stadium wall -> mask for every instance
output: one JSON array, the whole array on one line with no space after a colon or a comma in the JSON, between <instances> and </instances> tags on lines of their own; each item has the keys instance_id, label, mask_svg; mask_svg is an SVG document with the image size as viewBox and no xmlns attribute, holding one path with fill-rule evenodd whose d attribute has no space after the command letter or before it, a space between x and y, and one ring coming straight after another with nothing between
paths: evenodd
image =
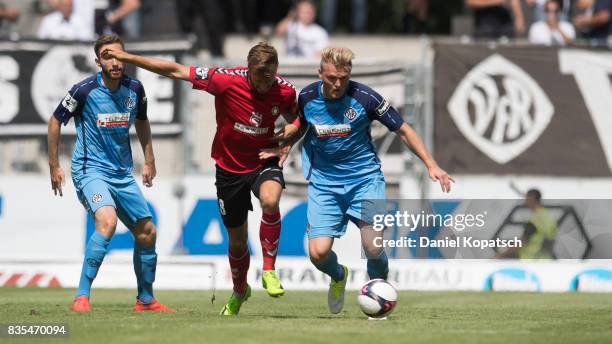
<instances>
[{"instance_id":1,"label":"stadium wall","mask_svg":"<svg viewBox=\"0 0 612 344\"><path fill-rule=\"evenodd\" d=\"M53 196L46 177L0 177L0 286L76 287L86 239L93 230L92 222L78 202L71 182L66 183L63 198ZM160 258L156 286L163 289L226 289L232 286L225 254L228 240L219 219L213 177L187 177L183 179L158 179L153 188L143 190L152 210L159 229L157 248ZM612 291L612 264L610 260L570 260L534 262L486 260L392 259L390 279L399 289L428 290L469 290L588 291ZM284 284L289 289L326 289L328 282L325 277L311 265L306 255L306 207L304 199L287 197L282 202L283 228L279 253L278 268ZM111 243L109 254L96 282L96 287L129 288L135 285L131 261L133 240L125 227L120 225ZM484 178L457 176L457 197L490 197L494 193L484 194L483 189L498 190L497 196L517 198L509 184L511 180L521 187L534 179L490 177ZM360 238L357 228L351 225L346 236L335 242L335 250L354 272L349 287L356 288L366 280L365 260L361 259ZM559 189L579 197L603 188L612 190L612 180L592 181L569 179L560 184L550 181L541 181L544 188ZM249 245L254 259L248 280L259 289L260 260L261 254L258 238L260 211L256 207L249 217L250 238ZM401 185L403 198L411 198L415 181L406 178ZM184 188L183 200L176 196ZM432 184L432 193L437 186Z\"/></svg>"}]
</instances>

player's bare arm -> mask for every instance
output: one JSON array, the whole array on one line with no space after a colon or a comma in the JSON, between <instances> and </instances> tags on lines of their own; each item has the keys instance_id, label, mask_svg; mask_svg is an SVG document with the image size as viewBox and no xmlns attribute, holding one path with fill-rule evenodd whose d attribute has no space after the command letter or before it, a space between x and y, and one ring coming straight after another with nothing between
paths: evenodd
<instances>
[{"instance_id":1,"label":"player's bare arm","mask_svg":"<svg viewBox=\"0 0 612 344\"><path fill-rule=\"evenodd\" d=\"M103 58L115 58L123 62L130 63L136 66L166 77L188 81L190 69L188 67L172 61L151 57L147 57L131 54L119 49L116 49L112 47L106 47L101 54Z\"/></svg>"},{"instance_id":2,"label":"player's bare arm","mask_svg":"<svg viewBox=\"0 0 612 344\"><path fill-rule=\"evenodd\" d=\"M277 147L262 149L259 154L259 158L262 160L266 160L271 158L278 157L279 159L279 167L282 167L288 156L293 146L302 139L308 129L308 125L304 124L299 127L294 124L287 124L284 128L275 133L273 140L280 142L279 146ZM294 134L287 134L287 130L294 131Z\"/></svg>"},{"instance_id":3,"label":"player's bare arm","mask_svg":"<svg viewBox=\"0 0 612 344\"><path fill-rule=\"evenodd\" d=\"M60 122L52 115L50 116L48 127L48 156L50 171L51 185L55 195L63 196L62 186L65 184L65 174L59 163L58 151L61 128Z\"/></svg>"},{"instance_id":4,"label":"player's bare arm","mask_svg":"<svg viewBox=\"0 0 612 344\"><path fill-rule=\"evenodd\" d=\"M152 139L150 124L148 120L144 120L136 119L135 123L135 127L137 135L143 150L145 160L142 173L142 181L144 186L151 187L153 184L153 180L156 175L155 159L153 150Z\"/></svg>"},{"instance_id":5,"label":"player's bare arm","mask_svg":"<svg viewBox=\"0 0 612 344\"><path fill-rule=\"evenodd\" d=\"M441 169L429 153L423 142L418 135L408 124L404 123L395 133L399 136L405 145L423 161L428 170L429 175L432 180L440 183L443 192L450 192L451 188L451 182L455 181L447 172Z\"/></svg>"}]
</instances>

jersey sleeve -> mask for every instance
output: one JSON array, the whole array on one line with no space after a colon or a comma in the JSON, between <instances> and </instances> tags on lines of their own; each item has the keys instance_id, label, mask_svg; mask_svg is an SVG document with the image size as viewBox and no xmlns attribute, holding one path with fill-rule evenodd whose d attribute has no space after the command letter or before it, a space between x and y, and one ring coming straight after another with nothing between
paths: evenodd
<instances>
[{"instance_id":1,"label":"jersey sleeve","mask_svg":"<svg viewBox=\"0 0 612 344\"><path fill-rule=\"evenodd\" d=\"M283 112L286 113L290 113L296 106L296 100L297 102L296 95L297 97L295 88L291 87L287 87L283 98Z\"/></svg>"},{"instance_id":2,"label":"jersey sleeve","mask_svg":"<svg viewBox=\"0 0 612 344\"><path fill-rule=\"evenodd\" d=\"M69 122L70 118L81 115L86 101L87 94L83 91L82 86L75 85L67 94L56 108L54 112L54 116L58 119L59 122L65 125Z\"/></svg>"},{"instance_id":3,"label":"jersey sleeve","mask_svg":"<svg viewBox=\"0 0 612 344\"><path fill-rule=\"evenodd\" d=\"M365 93L366 104L364 104L369 118L372 120L377 120L387 127L391 131L395 131L399 129L404 122L400 114L388 101L375 91L367 87L359 92Z\"/></svg>"},{"instance_id":4,"label":"jersey sleeve","mask_svg":"<svg viewBox=\"0 0 612 344\"><path fill-rule=\"evenodd\" d=\"M200 67L190 66L190 80L192 83L194 89L202 90L207 92L213 95L218 95L222 93L226 89L229 82L225 74L218 73L218 68L214 68Z\"/></svg>"},{"instance_id":5,"label":"jersey sleeve","mask_svg":"<svg viewBox=\"0 0 612 344\"><path fill-rule=\"evenodd\" d=\"M139 86L137 92L137 96L138 108L136 116L137 119L142 120L148 120L147 109L147 99L145 90L143 85L139 83Z\"/></svg>"}]
</instances>

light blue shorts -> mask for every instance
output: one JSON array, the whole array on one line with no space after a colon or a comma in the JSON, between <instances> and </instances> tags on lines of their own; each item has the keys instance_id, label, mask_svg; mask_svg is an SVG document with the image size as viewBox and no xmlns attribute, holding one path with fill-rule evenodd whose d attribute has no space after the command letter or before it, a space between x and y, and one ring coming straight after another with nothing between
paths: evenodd
<instances>
[{"instance_id":1,"label":"light blue shorts","mask_svg":"<svg viewBox=\"0 0 612 344\"><path fill-rule=\"evenodd\" d=\"M129 229L133 229L135 225L139 220L152 217L146 201L143 194L133 176L110 177L97 174L93 174L73 179L77 192L78 199L89 213L93 216L98 209L104 206L112 206L117 211L117 216Z\"/></svg>"},{"instance_id":2,"label":"light blue shorts","mask_svg":"<svg viewBox=\"0 0 612 344\"><path fill-rule=\"evenodd\" d=\"M378 174L362 179L353 184L335 186L308 184L308 208L307 212L308 226L307 232L309 239L320 237L328 237L341 238L345 233L349 219L355 223L362 222L372 224L374 215L385 212L385 182L383 174Z\"/></svg>"}]
</instances>

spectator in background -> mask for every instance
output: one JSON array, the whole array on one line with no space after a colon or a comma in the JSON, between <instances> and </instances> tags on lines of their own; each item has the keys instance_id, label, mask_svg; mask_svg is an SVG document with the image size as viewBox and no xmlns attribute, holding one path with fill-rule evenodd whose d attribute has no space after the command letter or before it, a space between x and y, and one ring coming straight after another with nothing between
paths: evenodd
<instances>
[{"instance_id":1,"label":"spectator in background","mask_svg":"<svg viewBox=\"0 0 612 344\"><path fill-rule=\"evenodd\" d=\"M224 22L225 17L219 0L176 0L177 15L179 27L184 34L195 34L197 38L195 48L199 50L207 47L213 57L223 57ZM204 32L196 32L195 21L198 17L202 20Z\"/></svg>"},{"instance_id":2,"label":"spectator in background","mask_svg":"<svg viewBox=\"0 0 612 344\"><path fill-rule=\"evenodd\" d=\"M286 37L286 44L287 54L291 56L311 58L320 58L321 51L328 45L329 38L327 32L322 27L315 23L316 13L316 5L310 0L299 0L295 7L290 10L288 14L276 27L276 35Z\"/></svg>"},{"instance_id":3,"label":"spectator in background","mask_svg":"<svg viewBox=\"0 0 612 344\"><path fill-rule=\"evenodd\" d=\"M524 225L524 230L521 239L522 247L518 247L510 248L502 252L498 252L494 257L498 259L503 258L536 259L551 259L555 258L554 249L557 227L557 222L551 215L547 208L543 206L541 201L542 195L538 189L530 189L525 196L524 206L531 211L530 217Z\"/></svg>"},{"instance_id":4,"label":"spectator in background","mask_svg":"<svg viewBox=\"0 0 612 344\"><path fill-rule=\"evenodd\" d=\"M364 33L367 19L367 4L366 0L351 0L350 27L351 32L356 33ZM337 0L323 0L322 5L322 14L321 19L323 25L328 32L333 32L336 23L338 2Z\"/></svg>"},{"instance_id":5,"label":"spectator in background","mask_svg":"<svg viewBox=\"0 0 612 344\"><path fill-rule=\"evenodd\" d=\"M559 3L554 0L546 0L545 7L546 21L540 21L533 23L529 31L529 42L534 44L553 45L562 45L571 44L574 40L576 35L573 25L569 22L560 20L561 13Z\"/></svg>"},{"instance_id":6,"label":"spectator in background","mask_svg":"<svg viewBox=\"0 0 612 344\"><path fill-rule=\"evenodd\" d=\"M141 21L140 14L141 0L105 0L101 1L96 1L95 16L95 30L98 35L115 33L128 38L138 38L141 33Z\"/></svg>"},{"instance_id":7,"label":"spectator in background","mask_svg":"<svg viewBox=\"0 0 612 344\"><path fill-rule=\"evenodd\" d=\"M6 36L11 34L13 30L12 31L12 26L16 23L20 16L20 12L17 8L8 7L2 2L0 2L0 36Z\"/></svg>"},{"instance_id":8,"label":"spectator in background","mask_svg":"<svg viewBox=\"0 0 612 344\"><path fill-rule=\"evenodd\" d=\"M42 20L38 30L37 37L40 39L65 40L80 40L85 41L94 39L94 34L93 27L88 27L85 21L81 18L73 13L73 0L60 0L56 2L57 10L45 16Z\"/></svg>"},{"instance_id":9,"label":"spectator in background","mask_svg":"<svg viewBox=\"0 0 612 344\"><path fill-rule=\"evenodd\" d=\"M545 6L548 0L525 0L527 6L533 9L533 21L546 21L547 19L546 11ZM562 21L567 21L569 17L569 13L571 4L575 0L557 0L560 8L559 12L559 19Z\"/></svg>"},{"instance_id":10,"label":"spectator in background","mask_svg":"<svg viewBox=\"0 0 612 344\"><path fill-rule=\"evenodd\" d=\"M474 38L497 39L503 37L507 37L512 38L525 32L525 24L524 17L522 12L520 0L466 0L467 6L474 11Z\"/></svg>"},{"instance_id":11,"label":"spectator in background","mask_svg":"<svg viewBox=\"0 0 612 344\"><path fill-rule=\"evenodd\" d=\"M427 0L405 0L405 13L403 19L403 32L408 33L414 33L421 34L426 32L428 4Z\"/></svg>"},{"instance_id":12,"label":"spectator in background","mask_svg":"<svg viewBox=\"0 0 612 344\"><path fill-rule=\"evenodd\" d=\"M576 28L581 31L584 38L590 39L599 43L605 43L612 32L612 0L578 0L577 5L578 9L582 12L574 17L574 24Z\"/></svg>"}]
</instances>

